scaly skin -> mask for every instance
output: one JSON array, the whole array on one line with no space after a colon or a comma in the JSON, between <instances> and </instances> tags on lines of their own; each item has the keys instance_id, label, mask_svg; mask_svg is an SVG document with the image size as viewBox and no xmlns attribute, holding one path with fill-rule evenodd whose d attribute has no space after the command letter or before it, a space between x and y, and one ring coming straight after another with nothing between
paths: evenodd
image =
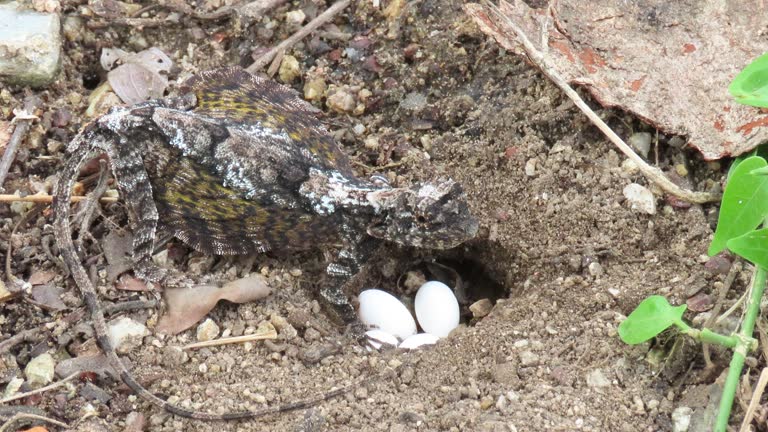
<instances>
[{"instance_id":1,"label":"scaly skin","mask_svg":"<svg viewBox=\"0 0 768 432\"><path fill-rule=\"evenodd\" d=\"M358 271L379 239L410 246L443 249L453 247L475 236L478 224L469 212L461 186L448 180L407 188L392 188L385 182L360 180L353 175L349 161L315 117L316 110L282 85L249 74L239 68L226 68L200 73L181 86L182 95L111 110L85 128L68 147L72 155L65 164L54 189L55 234L64 259L90 311L98 342L115 370L136 394L155 405L180 416L205 420L224 420L250 418L305 407L346 392L346 387L310 399L256 411L216 414L192 411L167 403L142 387L120 361L109 341L105 319L95 290L76 254L69 222L71 190L81 166L93 151L107 152L119 188L127 206L134 235L134 270L143 279L158 281L164 273L152 264L151 257L158 220L189 246L206 254L227 255L258 253L272 250L291 251L343 244L337 260L326 268L332 282L320 292L342 320L361 331L352 307L343 293L344 284Z\"/></svg>"}]
</instances>

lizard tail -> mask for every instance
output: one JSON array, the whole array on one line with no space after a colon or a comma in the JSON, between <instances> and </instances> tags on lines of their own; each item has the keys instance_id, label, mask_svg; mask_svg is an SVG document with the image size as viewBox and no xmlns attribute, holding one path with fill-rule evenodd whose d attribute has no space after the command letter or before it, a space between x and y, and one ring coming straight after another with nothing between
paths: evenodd
<instances>
[{"instance_id":1,"label":"lizard tail","mask_svg":"<svg viewBox=\"0 0 768 432\"><path fill-rule=\"evenodd\" d=\"M173 414L188 418L211 421L242 419L254 418L308 407L348 392L354 385L332 390L314 397L257 410L219 414L189 410L170 403L155 395L138 383L116 354L108 335L108 329L101 305L96 291L76 252L69 221L70 211L71 192L81 167L87 159L94 148L102 148L99 144L108 139L93 128L85 130L75 138L79 143L73 142L70 147L72 154L65 164L54 187L53 209L55 221L53 225L55 236L65 263L74 279L89 310L97 341L107 358L109 364L117 373L125 384L140 397L148 402Z\"/></svg>"}]
</instances>

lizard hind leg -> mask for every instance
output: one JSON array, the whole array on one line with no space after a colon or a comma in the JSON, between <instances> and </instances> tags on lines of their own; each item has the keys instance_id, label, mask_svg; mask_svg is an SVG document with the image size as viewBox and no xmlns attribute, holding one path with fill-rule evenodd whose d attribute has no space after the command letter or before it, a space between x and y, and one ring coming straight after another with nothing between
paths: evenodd
<instances>
[{"instance_id":1,"label":"lizard hind leg","mask_svg":"<svg viewBox=\"0 0 768 432\"><path fill-rule=\"evenodd\" d=\"M145 167L143 163L143 158L139 150L129 145L121 145L108 148L113 171L120 191L128 208L129 217L134 234L133 243L133 251L134 271L138 277L148 281L157 282L165 276L165 270L154 264L152 257L154 246L154 239L159 217L153 194L152 187Z\"/></svg>"}]
</instances>

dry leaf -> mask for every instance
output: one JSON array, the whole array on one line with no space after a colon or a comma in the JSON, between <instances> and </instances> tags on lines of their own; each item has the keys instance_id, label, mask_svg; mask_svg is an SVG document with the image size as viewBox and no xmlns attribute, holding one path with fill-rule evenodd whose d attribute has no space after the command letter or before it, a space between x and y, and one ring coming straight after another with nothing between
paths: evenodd
<instances>
[{"instance_id":1,"label":"dry leaf","mask_svg":"<svg viewBox=\"0 0 768 432\"><path fill-rule=\"evenodd\" d=\"M170 334L176 334L189 328L206 316L208 312L214 308L219 300L226 300L236 303L242 303L254 301L265 297L270 294L271 290L263 276L259 274L252 275L230 282L221 287L210 285L202 285L190 288L165 288L165 296L168 307L167 314L160 318L157 327L158 332Z\"/></svg>"},{"instance_id":2,"label":"dry leaf","mask_svg":"<svg viewBox=\"0 0 768 432\"><path fill-rule=\"evenodd\" d=\"M127 104L135 104L143 101L162 97L168 83L168 78L163 74L169 72L173 64L172 60L158 48L153 47L138 53L129 53L120 49L103 49L100 61L105 70L111 70L118 61L124 63L108 73L108 81L115 93Z\"/></svg>"},{"instance_id":3,"label":"dry leaf","mask_svg":"<svg viewBox=\"0 0 768 432\"><path fill-rule=\"evenodd\" d=\"M48 270L37 270L39 271L34 271L31 275L28 282L32 285L40 285L45 284L51 281L56 276L55 272Z\"/></svg>"},{"instance_id":4,"label":"dry leaf","mask_svg":"<svg viewBox=\"0 0 768 432\"><path fill-rule=\"evenodd\" d=\"M520 27L541 51L546 52L552 64L570 83L583 86L603 105L629 111L665 132L688 136L689 144L700 150L706 160L741 154L768 139L768 115L760 110L735 103L727 90L729 83L743 67L768 49L768 40L757 37L768 25L768 14L744 12L763 10L762 1L750 0L739 2L670 2L666 0L631 2L620 0L598 0L594 1L562 0L552 3L550 18L546 9L532 9L522 1L511 3L500 0L499 7L507 18ZM492 36L506 49L521 53L513 31L504 18L497 17L484 6L469 4L465 8L484 32ZM546 35L547 46L541 46L542 32ZM541 30L547 19L546 33Z\"/></svg>"},{"instance_id":5,"label":"dry leaf","mask_svg":"<svg viewBox=\"0 0 768 432\"><path fill-rule=\"evenodd\" d=\"M55 311L66 309L67 306L64 304L60 297L63 292L63 289L54 285L38 285L31 288L31 294L34 301Z\"/></svg>"},{"instance_id":6,"label":"dry leaf","mask_svg":"<svg viewBox=\"0 0 768 432\"><path fill-rule=\"evenodd\" d=\"M44 427L40 426L36 426L32 428L20 432L48 432L48 430Z\"/></svg>"}]
</instances>

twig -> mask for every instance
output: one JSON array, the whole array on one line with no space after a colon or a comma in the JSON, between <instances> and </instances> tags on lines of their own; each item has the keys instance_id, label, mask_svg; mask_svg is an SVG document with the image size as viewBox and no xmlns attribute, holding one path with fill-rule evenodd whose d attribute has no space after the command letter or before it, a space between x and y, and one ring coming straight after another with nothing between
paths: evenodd
<instances>
[{"instance_id":1,"label":"twig","mask_svg":"<svg viewBox=\"0 0 768 432\"><path fill-rule=\"evenodd\" d=\"M28 222L33 217L40 213L42 211L43 207L37 204L33 208L26 212L14 226L8 238L8 244L6 254L6 260L5 264L6 276L9 281L13 286L13 291L21 291L23 288L23 282L13 275L11 266L13 247L12 239L19 227Z\"/></svg>"},{"instance_id":2,"label":"twig","mask_svg":"<svg viewBox=\"0 0 768 432\"><path fill-rule=\"evenodd\" d=\"M41 100L35 96L29 96L24 100L23 107L26 116L19 115L13 120L17 123L9 142L6 147L4 154L0 163L0 191L4 190L3 185L7 175L14 160L16 153L34 118L32 115L37 108L41 105Z\"/></svg>"},{"instance_id":3,"label":"twig","mask_svg":"<svg viewBox=\"0 0 768 432\"><path fill-rule=\"evenodd\" d=\"M708 318L701 327L705 328L711 328L724 304L727 295L737 275L741 272L742 268L741 262L737 260L732 264L728 274L724 280L722 289L718 292L718 296ZM709 369L715 365L711 361L709 344L703 344L703 352L706 365L706 368Z\"/></svg>"},{"instance_id":4,"label":"twig","mask_svg":"<svg viewBox=\"0 0 768 432\"><path fill-rule=\"evenodd\" d=\"M22 419L29 419L42 421L50 423L66 429L71 427L67 424L54 419L39 415L27 413L18 413L13 416L0 427L0 432L5 432L9 430L10 426Z\"/></svg>"},{"instance_id":5,"label":"twig","mask_svg":"<svg viewBox=\"0 0 768 432\"><path fill-rule=\"evenodd\" d=\"M286 39L276 46L272 48L255 60L253 64L249 66L246 70L251 73L255 73L271 62L274 56L281 51L286 51L294 44L305 37L310 33L331 20L337 14L344 9L350 4L351 0L340 0L314 19L301 29Z\"/></svg>"},{"instance_id":6,"label":"twig","mask_svg":"<svg viewBox=\"0 0 768 432\"><path fill-rule=\"evenodd\" d=\"M768 368L763 368L746 412L739 432L747 432L754 416L762 395L768 382Z\"/></svg>"},{"instance_id":7,"label":"twig","mask_svg":"<svg viewBox=\"0 0 768 432\"><path fill-rule=\"evenodd\" d=\"M495 15L498 19L503 21L506 27L512 30L517 37L517 42L521 44L529 60L541 69L543 73L571 99L574 103L607 138L623 153L638 166L639 170L652 182L666 192L689 202L700 203L719 201L720 195L707 192L694 192L680 187L668 179L660 169L650 165L638 155L592 110L551 64L548 58L534 46L519 26L502 12L496 5L487 0L482 0L483 5Z\"/></svg>"},{"instance_id":8,"label":"twig","mask_svg":"<svg viewBox=\"0 0 768 432\"><path fill-rule=\"evenodd\" d=\"M49 385L40 388L35 390L10 396L0 400L0 404L4 404L9 402L27 397L33 395L57 388L62 386L66 383L77 377L80 374L76 372L63 379Z\"/></svg>"},{"instance_id":9,"label":"twig","mask_svg":"<svg viewBox=\"0 0 768 432\"><path fill-rule=\"evenodd\" d=\"M0 355L5 353L18 344L27 341L38 340L38 338L45 329L40 327L22 331L0 342Z\"/></svg>"},{"instance_id":10,"label":"twig","mask_svg":"<svg viewBox=\"0 0 768 432\"><path fill-rule=\"evenodd\" d=\"M194 349L198 348L223 345L227 344L240 343L258 340L276 339L278 334L274 331L264 333L259 333L248 335L226 338L217 339L209 341L194 343L183 346L182 349Z\"/></svg>"},{"instance_id":11,"label":"twig","mask_svg":"<svg viewBox=\"0 0 768 432\"><path fill-rule=\"evenodd\" d=\"M31 195L22 197L22 196L11 194L0 194L0 203L24 202L43 203L52 203L54 197L47 195ZM119 198L115 197L102 197L98 200L102 203L110 203L117 202ZM71 196L71 202L75 203L87 200L87 196Z\"/></svg>"}]
</instances>

